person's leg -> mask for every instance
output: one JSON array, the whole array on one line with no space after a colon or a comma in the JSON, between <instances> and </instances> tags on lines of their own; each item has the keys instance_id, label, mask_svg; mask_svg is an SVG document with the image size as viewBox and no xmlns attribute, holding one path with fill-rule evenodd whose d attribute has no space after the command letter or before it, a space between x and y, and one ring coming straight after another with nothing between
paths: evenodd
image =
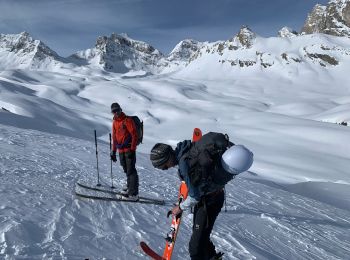
<instances>
[{"instance_id":1,"label":"person's leg","mask_svg":"<svg viewBox=\"0 0 350 260\"><path fill-rule=\"evenodd\" d=\"M135 166L136 162L136 153L134 152L127 152L126 155L126 165L127 171L128 189L128 193L131 197L132 196L138 195L139 181L137 171Z\"/></svg>"},{"instance_id":2,"label":"person's leg","mask_svg":"<svg viewBox=\"0 0 350 260\"><path fill-rule=\"evenodd\" d=\"M195 208L193 220L193 231L190 242L189 247L190 255L192 260L205 260L210 258L216 255L216 251L214 246L210 239L210 235L217 217L220 212L223 205L224 199L223 195L220 194L206 201L206 206L202 203L197 204Z\"/></svg>"},{"instance_id":3,"label":"person's leg","mask_svg":"<svg viewBox=\"0 0 350 260\"><path fill-rule=\"evenodd\" d=\"M122 187L123 192L127 192L128 188L128 179L127 170L126 157L125 153L119 153L119 158L120 164L122 167L125 174L127 178L127 182L125 187L123 184L123 189Z\"/></svg>"},{"instance_id":4,"label":"person's leg","mask_svg":"<svg viewBox=\"0 0 350 260\"><path fill-rule=\"evenodd\" d=\"M127 171L126 158L125 153L119 153L119 158L120 164L122 167L124 172L126 173Z\"/></svg>"},{"instance_id":5,"label":"person's leg","mask_svg":"<svg viewBox=\"0 0 350 260\"><path fill-rule=\"evenodd\" d=\"M207 249L208 254L208 258L210 259L216 255L216 251L214 245L210 239L210 234L214 226L216 220L220 212L224 202L224 194L219 194L215 196L215 197L208 201L207 205L208 221L208 226L209 238L207 242L208 242L206 247Z\"/></svg>"},{"instance_id":6,"label":"person's leg","mask_svg":"<svg viewBox=\"0 0 350 260\"><path fill-rule=\"evenodd\" d=\"M207 252L206 247L208 243L209 239L210 231L208 234L207 225L207 213L205 208L204 205L199 203L194 209L193 222L192 235L189 244L189 250L190 256L192 260L204 260L208 259L207 256Z\"/></svg>"}]
</instances>

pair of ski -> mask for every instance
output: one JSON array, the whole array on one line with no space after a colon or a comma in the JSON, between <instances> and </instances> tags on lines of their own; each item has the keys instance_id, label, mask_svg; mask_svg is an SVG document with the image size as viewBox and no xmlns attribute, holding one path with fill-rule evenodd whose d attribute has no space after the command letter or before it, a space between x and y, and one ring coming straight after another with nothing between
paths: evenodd
<instances>
[{"instance_id":1,"label":"pair of ski","mask_svg":"<svg viewBox=\"0 0 350 260\"><path fill-rule=\"evenodd\" d=\"M75 192L76 195L80 197L85 198L97 200L111 201L130 202L146 204L166 205L164 200L150 198L148 197L139 196L139 200L135 201L136 200L131 200L124 196L122 192L116 191L111 189L107 189L98 187L94 187L77 182L77 186L78 186L85 189L104 193L113 195L109 197L105 196L98 196L87 194L80 193L76 191Z\"/></svg>"},{"instance_id":2,"label":"pair of ski","mask_svg":"<svg viewBox=\"0 0 350 260\"><path fill-rule=\"evenodd\" d=\"M141 242L140 243L141 248L145 254L146 254L150 257L155 260L171 260L172 255L174 248L181 221L181 217L173 216L172 215L172 219L170 231L167 233L166 238L165 237L166 243L165 248L162 256L160 255L147 245L147 243L143 241ZM184 181L182 181L180 187L179 186L178 200L178 204L179 204L187 198L188 194L188 189ZM202 133L200 129L199 128L195 128L193 132L193 136L192 141L194 142L198 141L202 137Z\"/></svg>"}]
</instances>

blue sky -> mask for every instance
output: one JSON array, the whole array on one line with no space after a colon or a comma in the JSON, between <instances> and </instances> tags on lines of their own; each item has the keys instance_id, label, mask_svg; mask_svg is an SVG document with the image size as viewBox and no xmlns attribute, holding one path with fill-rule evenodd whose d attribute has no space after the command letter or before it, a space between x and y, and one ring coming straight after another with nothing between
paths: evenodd
<instances>
[{"instance_id":1,"label":"blue sky","mask_svg":"<svg viewBox=\"0 0 350 260\"><path fill-rule=\"evenodd\" d=\"M27 31L35 38L43 41L62 56L67 56L79 50L93 47L98 36L103 35L109 35L113 32L120 33L125 32L132 38L147 42L166 54L181 40L188 38L205 41L227 40L237 33L241 25L247 25L254 31L263 36L275 36L281 27L288 26L298 31L300 30L308 14L316 3L326 4L329 0L0 0L0 33L18 33L22 31Z\"/></svg>"}]
</instances>

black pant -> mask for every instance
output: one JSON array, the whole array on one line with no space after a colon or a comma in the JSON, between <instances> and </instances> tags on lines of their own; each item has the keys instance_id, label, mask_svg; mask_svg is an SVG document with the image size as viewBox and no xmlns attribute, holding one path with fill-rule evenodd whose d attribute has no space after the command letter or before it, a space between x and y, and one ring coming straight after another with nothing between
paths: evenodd
<instances>
[{"instance_id":1,"label":"black pant","mask_svg":"<svg viewBox=\"0 0 350 260\"><path fill-rule=\"evenodd\" d=\"M138 195L139 181L137 172L135 167L136 161L136 153L131 151L130 152L120 153L119 152L120 163L123 168L124 172L126 173L127 181L128 194L131 196Z\"/></svg>"},{"instance_id":2,"label":"black pant","mask_svg":"<svg viewBox=\"0 0 350 260\"><path fill-rule=\"evenodd\" d=\"M210 235L217 217L220 212L224 202L224 193L223 191L214 195L203 198L201 200L194 208L193 225L193 230L191 238L189 244L189 250L190 256L192 260L207 260L211 258L216 255L215 247L210 239Z\"/></svg>"}]
</instances>

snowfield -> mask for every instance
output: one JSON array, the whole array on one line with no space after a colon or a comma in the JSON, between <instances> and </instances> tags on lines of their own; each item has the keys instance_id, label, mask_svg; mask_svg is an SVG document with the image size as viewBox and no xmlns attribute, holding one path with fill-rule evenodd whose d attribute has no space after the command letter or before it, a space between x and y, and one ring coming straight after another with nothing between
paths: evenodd
<instances>
[{"instance_id":1,"label":"snowfield","mask_svg":"<svg viewBox=\"0 0 350 260\"><path fill-rule=\"evenodd\" d=\"M100 202L79 198L74 195L75 182L79 180L91 184L96 184L95 151L93 142L31 130L27 130L1 125L0 133L1 155L1 226L0 246L2 259L145 259L137 244L142 240L148 241L152 247L161 252L164 245L164 237L169 228L169 221L166 217L166 213L176 199L178 182L175 170L163 173L153 169L146 154L139 153L137 167L140 178L140 194L152 197L166 198L167 206L161 206L112 202ZM254 171L243 174L227 185L227 212L223 212L219 215L212 237L219 250L225 252L225 259L347 259L349 255L350 236L349 195L348 185L328 182L304 182L296 184L282 185L260 177ZM191 215L186 213L175 248L174 259L188 259L187 246L191 232ZM101 178L106 187L110 185L108 151L109 145L103 144L99 145ZM114 165L114 185L120 189L125 179L120 167Z\"/></svg>"},{"instance_id":2,"label":"snowfield","mask_svg":"<svg viewBox=\"0 0 350 260\"><path fill-rule=\"evenodd\" d=\"M18 259L146 259L139 247L139 241L147 241L157 252L162 252L165 244L164 238L170 227L166 214L176 200L179 183L175 168L163 173L151 167L148 152L157 141L175 145L179 141L192 138L193 128L200 127L204 133L214 131L227 133L235 144L243 144L253 151L255 160L250 171L242 174L227 185L227 212L222 211L215 224L212 238L217 249L225 253L224 259L350 259L350 128L336 123L350 122L350 82L348 77L350 40L317 34L312 36L299 36L292 39L276 38L264 39L257 37L253 49L230 50L232 42L226 42L222 54L205 52L208 47L210 51L218 49L218 43L209 44L201 49L201 54L183 69L155 75L147 71L131 71L124 73L109 72L93 66L50 67L43 70L5 69L0 71L0 257L7 260ZM97 179L95 147L93 129L97 130L99 142L99 163L102 182L107 188L111 184L108 136L112 121L109 105L118 101L127 115L137 115L144 120L145 134L143 143L138 147L137 168L140 179L140 195L165 199L166 206L96 201L75 197L74 190L83 192L82 188L75 187L78 180L95 186ZM187 247L191 232L191 214L187 212L181 225L173 259L189 259ZM340 65L323 64L315 53L334 46L334 56ZM126 180L119 163L113 165L114 185L120 190ZM233 66L237 58L243 62L254 61L254 66ZM320 41L329 47L316 46ZM274 54L287 51L287 56ZM266 53L257 53L262 47ZM293 62L301 57L303 62Z\"/></svg>"}]
</instances>

